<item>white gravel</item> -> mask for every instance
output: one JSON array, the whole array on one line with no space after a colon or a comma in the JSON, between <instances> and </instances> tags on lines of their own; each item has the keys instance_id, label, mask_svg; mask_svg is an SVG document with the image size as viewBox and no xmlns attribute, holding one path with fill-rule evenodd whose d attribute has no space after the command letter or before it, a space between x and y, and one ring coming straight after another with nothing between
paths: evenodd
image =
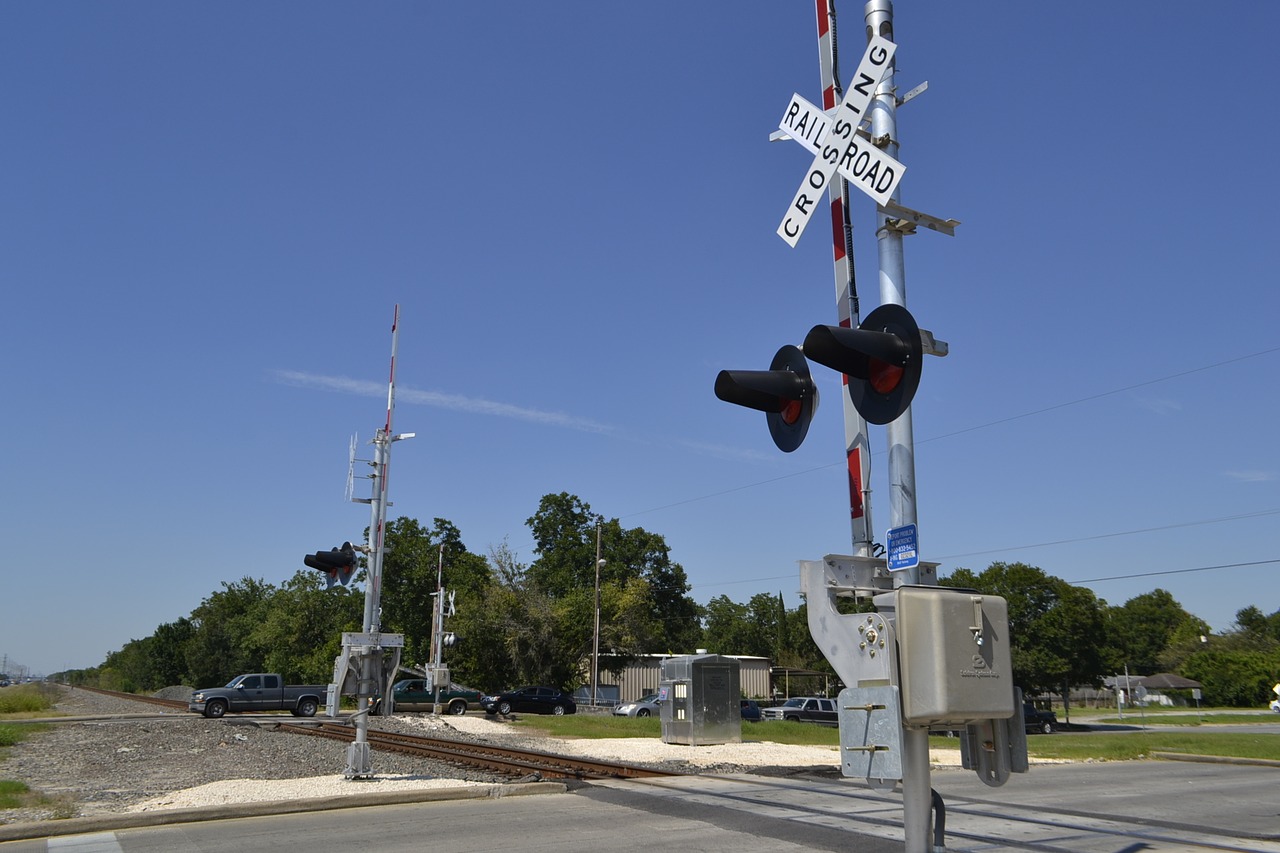
<instances>
[{"instance_id":1,"label":"white gravel","mask_svg":"<svg viewBox=\"0 0 1280 853\"><path fill-rule=\"evenodd\" d=\"M403 776L388 775L369 780L350 780L338 775L282 780L224 780L166 794L130 806L127 811L140 812L256 802L318 798L330 799L353 794L381 793L395 791L482 786L488 784L463 780L431 778L411 775Z\"/></svg>"},{"instance_id":2,"label":"white gravel","mask_svg":"<svg viewBox=\"0 0 1280 853\"><path fill-rule=\"evenodd\" d=\"M260 718L263 726L236 726L179 712L165 721L128 721L60 724L9 750L8 758L0 761L0 778L20 779L63 804L0 811L0 823L112 812L132 812L395 791L501 784L497 777L388 753L374 753L374 780L352 781L340 776L342 747L334 742L270 732L271 718ZM835 747L791 746L753 739L751 724L742 725L743 743L700 746L668 744L655 737L596 739L539 738L500 720L473 713L462 716L399 715L378 719L377 726L538 750L691 771L745 772L764 767L836 769L840 755ZM57 708L67 714L115 714L156 710L150 706L81 691L66 691ZM931 757L936 767L959 766L959 750L935 750Z\"/></svg>"},{"instance_id":3,"label":"white gravel","mask_svg":"<svg viewBox=\"0 0 1280 853\"><path fill-rule=\"evenodd\" d=\"M397 715L393 718L407 728L441 736L461 733L496 743L508 743L547 752L643 764L669 764L675 769L739 767L744 770L764 766L837 768L840 755L836 747L786 745L750 739L750 725L743 727L744 742L698 746L668 744L657 738L567 739L531 737L502 722L482 716L469 715L438 718L425 715ZM241 779L220 781L166 794L131 806L129 811L147 811L252 802L338 796L359 793L480 785L484 783L406 775L380 775L373 781L349 781L338 775L295 779L257 780ZM934 750L930 756L936 766L959 766L959 750Z\"/></svg>"}]
</instances>

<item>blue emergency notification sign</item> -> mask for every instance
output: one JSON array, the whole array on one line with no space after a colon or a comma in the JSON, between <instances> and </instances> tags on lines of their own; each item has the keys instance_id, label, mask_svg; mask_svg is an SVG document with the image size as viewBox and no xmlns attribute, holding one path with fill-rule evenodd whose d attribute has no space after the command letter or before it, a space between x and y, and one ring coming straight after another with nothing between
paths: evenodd
<instances>
[{"instance_id":1,"label":"blue emergency notification sign","mask_svg":"<svg viewBox=\"0 0 1280 853\"><path fill-rule=\"evenodd\" d=\"M917 525L913 523L888 530L887 537L888 541L887 552L888 567L890 571L900 571L916 568L919 564L919 553Z\"/></svg>"}]
</instances>

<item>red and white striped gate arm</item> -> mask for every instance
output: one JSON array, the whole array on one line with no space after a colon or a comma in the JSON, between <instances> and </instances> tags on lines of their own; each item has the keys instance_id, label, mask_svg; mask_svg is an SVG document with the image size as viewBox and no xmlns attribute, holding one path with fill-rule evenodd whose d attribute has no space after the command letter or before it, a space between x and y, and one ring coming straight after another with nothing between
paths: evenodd
<instances>
[{"instance_id":1,"label":"red and white striped gate arm","mask_svg":"<svg viewBox=\"0 0 1280 853\"><path fill-rule=\"evenodd\" d=\"M870 513L870 456L866 422L856 409L847 393L842 393L845 429L847 467L853 552L856 556L871 556L872 541ZM835 286L839 326L847 328L856 327L860 321L857 313L851 233L846 204L848 193L846 180L837 175L829 187ZM831 110L838 105L841 94L835 90L835 59L836 53L834 0L816 0L816 10L823 110ZM842 377L843 384L847 385L847 377Z\"/></svg>"}]
</instances>

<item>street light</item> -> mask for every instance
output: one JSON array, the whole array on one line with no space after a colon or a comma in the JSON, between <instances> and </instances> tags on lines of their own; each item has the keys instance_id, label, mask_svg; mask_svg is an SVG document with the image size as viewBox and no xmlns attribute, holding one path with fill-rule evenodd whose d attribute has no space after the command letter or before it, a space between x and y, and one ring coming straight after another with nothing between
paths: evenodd
<instances>
[{"instance_id":1,"label":"street light","mask_svg":"<svg viewBox=\"0 0 1280 853\"><path fill-rule=\"evenodd\" d=\"M593 706L598 705L598 668L601 606L600 605L600 569L604 566L606 561L600 558L601 542L601 527L598 521L597 526L596 559L595 564L595 598L593 644L592 673L592 694L591 701Z\"/></svg>"}]
</instances>

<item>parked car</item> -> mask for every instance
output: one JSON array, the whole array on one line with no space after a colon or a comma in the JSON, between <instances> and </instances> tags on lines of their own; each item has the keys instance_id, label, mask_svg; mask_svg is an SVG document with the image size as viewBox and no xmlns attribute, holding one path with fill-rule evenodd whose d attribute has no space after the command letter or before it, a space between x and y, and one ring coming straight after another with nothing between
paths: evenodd
<instances>
[{"instance_id":1,"label":"parked car","mask_svg":"<svg viewBox=\"0 0 1280 853\"><path fill-rule=\"evenodd\" d=\"M576 705L571 695L559 689L542 686L527 686L493 696L484 697L481 701L481 706L487 714L501 714L505 715L516 712L562 715L576 713Z\"/></svg>"},{"instance_id":2,"label":"parked car","mask_svg":"<svg viewBox=\"0 0 1280 853\"><path fill-rule=\"evenodd\" d=\"M755 701L744 698L740 700L740 707L741 717L744 721L753 722L759 722L762 718L762 712L758 705Z\"/></svg>"},{"instance_id":3,"label":"parked car","mask_svg":"<svg viewBox=\"0 0 1280 853\"><path fill-rule=\"evenodd\" d=\"M617 716L638 717L647 717L659 714L660 704L658 694L648 694L634 701L623 704L614 709L613 715Z\"/></svg>"},{"instance_id":4,"label":"parked car","mask_svg":"<svg viewBox=\"0 0 1280 853\"><path fill-rule=\"evenodd\" d=\"M1280 698L1271 702L1269 708L1274 712L1280 713Z\"/></svg>"},{"instance_id":5,"label":"parked car","mask_svg":"<svg viewBox=\"0 0 1280 853\"><path fill-rule=\"evenodd\" d=\"M1042 710L1036 707L1030 702L1025 702L1024 707L1024 718L1026 733L1042 733L1049 734L1053 732L1058 723L1055 713L1051 710Z\"/></svg>"},{"instance_id":6,"label":"parked car","mask_svg":"<svg viewBox=\"0 0 1280 853\"><path fill-rule=\"evenodd\" d=\"M394 711L433 711L436 699L435 689L428 687L426 680L420 678L397 681L393 686ZM442 687L439 694L439 701L444 713L452 715L462 715L469 709L479 709L483 695L477 691L455 683L446 688ZM374 714L379 713L381 704L380 698L375 704Z\"/></svg>"},{"instance_id":7,"label":"parked car","mask_svg":"<svg viewBox=\"0 0 1280 853\"><path fill-rule=\"evenodd\" d=\"M767 720L803 721L834 724L838 724L838 713L835 700L815 697L792 697L779 706L762 709L762 717Z\"/></svg>"}]
</instances>

